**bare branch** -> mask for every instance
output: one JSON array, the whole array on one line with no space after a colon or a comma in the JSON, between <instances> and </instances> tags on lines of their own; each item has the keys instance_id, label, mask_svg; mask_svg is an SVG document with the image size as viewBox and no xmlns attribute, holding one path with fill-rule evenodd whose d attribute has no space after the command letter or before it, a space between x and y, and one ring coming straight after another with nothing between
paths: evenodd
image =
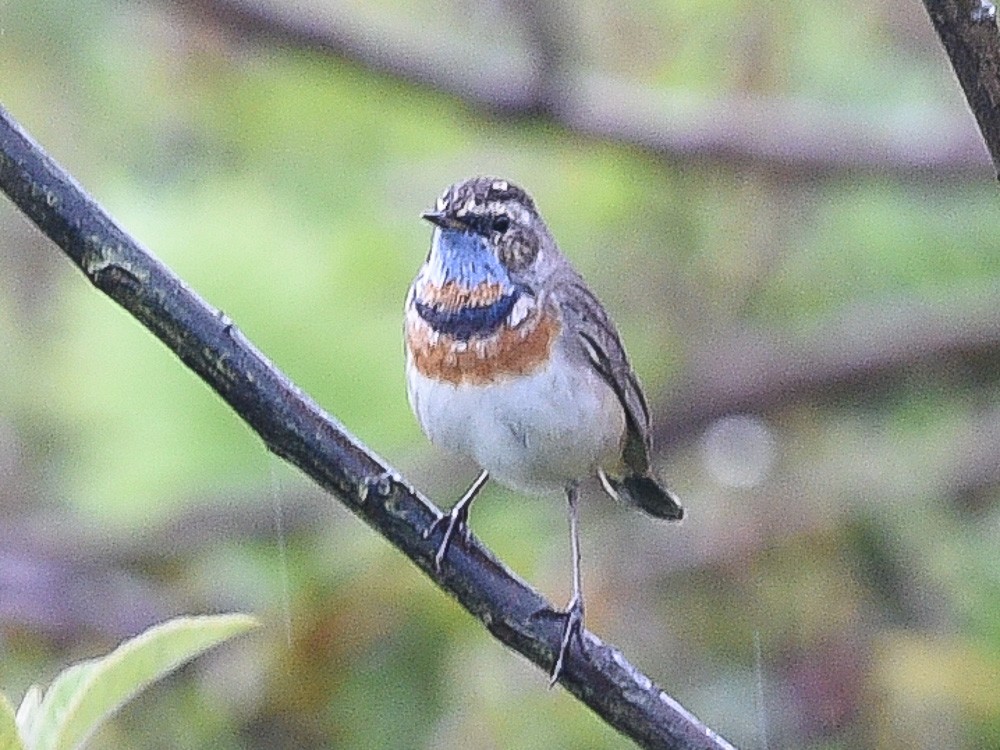
<instances>
[{"instance_id":1,"label":"bare branch","mask_svg":"<svg viewBox=\"0 0 1000 750\"><path fill-rule=\"evenodd\" d=\"M994 168L1000 179L1000 37L998 33L996 8L991 0L924 0L925 6L958 78L993 160Z\"/></svg>"},{"instance_id":2,"label":"bare branch","mask_svg":"<svg viewBox=\"0 0 1000 750\"><path fill-rule=\"evenodd\" d=\"M453 596L498 639L548 672L560 646L562 616L545 598L514 575L475 540L453 544L440 574L432 566L440 534L424 540L423 533L441 512L297 388L244 337L224 314L208 305L167 268L128 235L0 108L0 187L27 216L74 261L92 283L131 313L227 402L262 438L269 449L301 469L417 564L441 588ZM647 748L716 750L733 747L700 722L625 660L621 653L584 630L580 642L572 644L559 682L612 726Z\"/></svg>"}]
</instances>

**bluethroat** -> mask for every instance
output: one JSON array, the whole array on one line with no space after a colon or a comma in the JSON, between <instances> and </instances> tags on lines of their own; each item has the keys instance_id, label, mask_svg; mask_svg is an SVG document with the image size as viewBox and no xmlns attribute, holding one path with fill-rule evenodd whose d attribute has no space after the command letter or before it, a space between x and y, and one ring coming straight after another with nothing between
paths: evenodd
<instances>
[{"instance_id":1,"label":"bluethroat","mask_svg":"<svg viewBox=\"0 0 1000 750\"><path fill-rule=\"evenodd\" d=\"M438 446L473 459L482 470L449 514L437 521L427 534L445 528L434 562L439 569L458 530L468 538L468 512L474 499L490 476L510 488L533 494L565 493L568 503L573 569L573 595L567 607L560 646L551 674L552 685L559 678L572 636L579 637L584 611L581 583L578 513L579 486L585 480L595 476L609 495L661 519L680 520L684 512L676 497L653 476L650 465L651 444L649 408L615 327L605 309L560 251L527 192L505 180L478 176L450 186L423 217L434 225L430 251L408 292L405 309L406 370L409 402L425 434Z\"/></svg>"}]
</instances>

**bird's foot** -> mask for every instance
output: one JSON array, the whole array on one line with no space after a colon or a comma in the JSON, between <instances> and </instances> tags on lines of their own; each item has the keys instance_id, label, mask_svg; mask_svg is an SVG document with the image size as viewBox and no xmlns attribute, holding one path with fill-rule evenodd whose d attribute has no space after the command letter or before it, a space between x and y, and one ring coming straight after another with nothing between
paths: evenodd
<instances>
[{"instance_id":1,"label":"bird's foot","mask_svg":"<svg viewBox=\"0 0 1000 750\"><path fill-rule=\"evenodd\" d=\"M441 526L445 528L444 535L434 557L434 566L436 571L440 572L443 560L456 533L461 532L466 542L469 541L471 531L467 522L467 516L468 506L463 506L459 504L447 514L442 516L437 519L425 529L422 535L424 539L429 539Z\"/></svg>"},{"instance_id":2,"label":"bird's foot","mask_svg":"<svg viewBox=\"0 0 1000 750\"><path fill-rule=\"evenodd\" d=\"M574 636L580 641L583 621L584 609L582 598L575 595L571 600L563 614L565 618L559 651L553 668L550 677L549 687L551 688L559 679L564 667L571 640Z\"/></svg>"}]
</instances>

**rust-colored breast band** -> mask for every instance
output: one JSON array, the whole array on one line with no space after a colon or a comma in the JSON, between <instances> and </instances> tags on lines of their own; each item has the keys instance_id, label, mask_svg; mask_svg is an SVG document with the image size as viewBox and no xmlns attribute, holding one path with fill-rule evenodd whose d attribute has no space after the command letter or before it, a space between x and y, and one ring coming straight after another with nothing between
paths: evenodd
<instances>
[{"instance_id":1,"label":"rust-colored breast band","mask_svg":"<svg viewBox=\"0 0 1000 750\"><path fill-rule=\"evenodd\" d=\"M515 328L504 325L493 335L460 342L450 336L437 333L414 312L407 316L406 331L407 343L416 369L426 377L443 382L481 386L532 373L543 367L549 360L561 327L558 317L550 313L536 314Z\"/></svg>"}]
</instances>

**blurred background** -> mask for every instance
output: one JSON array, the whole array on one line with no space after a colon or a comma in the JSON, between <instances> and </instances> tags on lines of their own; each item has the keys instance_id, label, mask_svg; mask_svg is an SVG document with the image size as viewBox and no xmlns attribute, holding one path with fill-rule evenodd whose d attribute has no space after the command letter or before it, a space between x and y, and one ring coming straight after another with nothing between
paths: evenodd
<instances>
[{"instance_id":1,"label":"blurred background","mask_svg":"<svg viewBox=\"0 0 1000 750\"><path fill-rule=\"evenodd\" d=\"M442 506L452 504L476 470L433 449L421 435L405 401L401 301L429 245L430 229L418 216L450 182L478 173L506 177L531 191L559 242L615 316L653 407L658 470L685 500L684 524L661 524L596 496L584 500L582 535L588 624L715 730L743 748L995 748L1000 746L1000 368L1000 223L995 180L972 120L921 3L740 1L723 6L681 1L421 2L194 0L103 1L7 0L0 5L0 102L96 199L354 433ZM202 657L131 704L92 743L99 748L616 748L630 745L518 655L508 652L382 539L278 459L151 335L99 293L4 199L0 214L0 688L14 700L71 661L106 652L123 638L176 613L256 612L265 628ZM475 532L519 574L561 606L571 591L565 507L489 487L472 514Z\"/></svg>"}]
</instances>

